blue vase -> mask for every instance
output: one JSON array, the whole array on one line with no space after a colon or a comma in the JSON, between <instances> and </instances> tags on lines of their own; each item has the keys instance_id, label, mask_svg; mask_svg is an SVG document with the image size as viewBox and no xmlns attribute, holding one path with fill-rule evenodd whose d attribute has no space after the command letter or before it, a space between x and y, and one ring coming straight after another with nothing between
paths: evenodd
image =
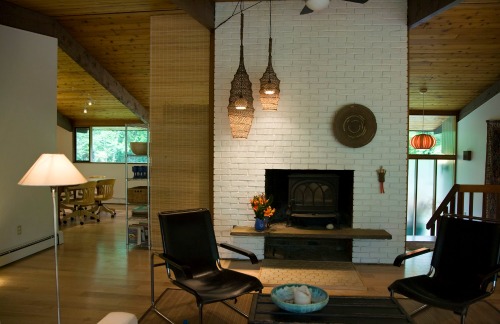
<instances>
[{"instance_id":1,"label":"blue vase","mask_svg":"<svg viewBox=\"0 0 500 324\"><path fill-rule=\"evenodd\" d=\"M255 230L258 232L263 232L266 226L265 221L262 219L256 218L255 221Z\"/></svg>"}]
</instances>

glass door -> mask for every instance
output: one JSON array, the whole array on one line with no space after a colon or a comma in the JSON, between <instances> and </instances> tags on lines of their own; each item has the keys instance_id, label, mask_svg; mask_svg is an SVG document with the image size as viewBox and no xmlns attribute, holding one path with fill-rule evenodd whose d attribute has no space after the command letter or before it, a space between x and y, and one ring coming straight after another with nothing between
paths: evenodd
<instances>
[{"instance_id":1,"label":"glass door","mask_svg":"<svg viewBox=\"0 0 500 324\"><path fill-rule=\"evenodd\" d=\"M449 191L455 182L455 161L446 159L434 159L425 158L421 159L409 159L408 172L408 188L407 221L407 235L416 236L429 236L431 231L426 229L426 224L438 206Z\"/></svg>"}]
</instances>

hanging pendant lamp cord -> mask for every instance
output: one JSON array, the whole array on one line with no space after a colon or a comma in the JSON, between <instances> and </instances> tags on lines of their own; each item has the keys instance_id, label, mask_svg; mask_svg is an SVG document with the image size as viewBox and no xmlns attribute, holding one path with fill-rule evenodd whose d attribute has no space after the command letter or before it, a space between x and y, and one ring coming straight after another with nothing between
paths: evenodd
<instances>
[{"instance_id":1,"label":"hanging pendant lamp cord","mask_svg":"<svg viewBox=\"0 0 500 324\"><path fill-rule=\"evenodd\" d=\"M271 35L272 25L271 11L272 9L271 0L269 0L269 46L268 51L269 49L268 58L268 67L272 65L272 39ZM272 74L268 73L268 82L271 83L271 75Z\"/></svg>"},{"instance_id":2,"label":"hanging pendant lamp cord","mask_svg":"<svg viewBox=\"0 0 500 324\"><path fill-rule=\"evenodd\" d=\"M241 20L240 29L240 62L244 61L243 60L243 39L244 21L243 5L243 3L241 0L240 5Z\"/></svg>"},{"instance_id":3,"label":"hanging pendant lamp cord","mask_svg":"<svg viewBox=\"0 0 500 324\"><path fill-rule=\"evenodd\" d=\"M244 63L244 55L243 40L244 20L244 16L242 8L242 2L240 2L241 21L240 28L240 58L239 69L237 70L245 70ZM240 92L240 97L243 97L243 91L242 87L243 81L242 79L243 75L240 72L238 80L238 85Z\"/></svg>"},{"instance_id":4,"label":"hanging pendant lamp cord","mask_svg":"<svg viewBox=\"0 0 500 324\"><path fill-rule=\"evenodd\" d=\"M272 21L271 16L271 12L272 8L271 4L271 0L269 0L269 38L271 38Z\"/></svg>"},{"instance_id":5,"label":"hanging pendant lamp cord","mask_svg":"<svg viewBox=\"0 0 500 324\"><path fill-rule=\"evenodd\" d=\"M215 30L228 21L233 17L240 13L253 7L264 1L262 0L263 1L259 1L249 6L243 10L240 9L240 12L236 13L236 7L237 9L239 5L240 7L241 1L238 1L232 14L227 18L215 27L214 30Z\"/></svg>"},{"instance_id":6,"label":"hanging pendant lamp cord","mask_svg":"<svg viewBox=\"0 0 500 324\"><path fill-rule=\"evenodd\" d=\"M425 131L425 122L424 118L425 112L425 92L422 92L423 100L423 107L422 111L423 109L422 122L422 133L426 132Z\"/></svg>"},{"instance_id":7,"label":"hanging pendant lamp cord","mask_svg":"<svg viewBox=\"0 0 500 324\"><path fill-rule=\"evenodd\" d=\"M271 31L272 27L271 10L271 0L269 2L269 64L271 64L272 59L272 42Z\"/></svg>"}]
</instances>

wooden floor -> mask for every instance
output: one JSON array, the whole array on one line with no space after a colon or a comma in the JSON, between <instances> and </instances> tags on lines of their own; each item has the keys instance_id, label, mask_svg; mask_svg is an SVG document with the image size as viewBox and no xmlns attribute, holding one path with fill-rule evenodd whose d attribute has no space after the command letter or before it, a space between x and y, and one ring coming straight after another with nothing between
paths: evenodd
<instances>
[{"instance_id":1,"label":"wooden floor","mask_svg":"<svg viewBox=\"0 0 500 324\"><path fill-rule=\"evenodd\" d=\"M96 323L108 313L114 311L123 311L136 314L139 319L150 306L150 288L149 251L145 249L128 248L125 243L126 228L123 208L119 205L117 217L102 216L100 224L90 221L83 225L63 225L64 243L59 246L59 274L62 323ZM54 269L54 250L51 248L24 259L0 268L0 324L47 323L57 323L57 316ZM334 291L329 293L340 295L388 296L387 286L395 279L428 272L429 257L420 257L418 261L408 262L404 267L398 268L391 265L354 265L368 290L364 291ZM259 266L253 266L248 262L225 261L231 268L258 276ZM155 289L157 297L166 287L172 287L167 282L165 271L158 268L155 272ZM468 319L467 323L500 323L500 314L493 312L497 318L485 318ZM498 291L488 299L495 307L500 308L500 292ZM450 312L445 312L443 316L450 317L449 323L458 323L458 317ZM427 323L427 321L417 321L417 323ZM435 322L429 319L428 323Z\"/></svg>"}]
</instances>

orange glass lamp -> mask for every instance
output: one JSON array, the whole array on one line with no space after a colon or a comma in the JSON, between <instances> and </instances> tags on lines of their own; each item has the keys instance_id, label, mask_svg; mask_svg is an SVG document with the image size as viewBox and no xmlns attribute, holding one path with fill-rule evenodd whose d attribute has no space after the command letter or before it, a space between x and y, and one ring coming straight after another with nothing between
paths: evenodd
<instances>
[{"instance_id":1,"label":"orange glass lamp","mask_svg":"<svg viewBox=\"0 0 500 324\"><path fill-rule=\"evenodd\" d=\"M411 146L416 149L429 149L435 146L436 142L436 138L431 135L427 134L418 134L413 137L412 138L410 142Z\"/></svg>"},{"instance_id":2,"label":"orange glass lamp","mask_svg":"<svg viewBox=\"0 0 500 324\"><path fill-rule=\"evenodd\" d=\"M60 186L74 185L87 182L87 180L69 160L64 154L42 154L17 184L24 186L46 186L51 188L53 204L54 238L55 267L56 287L57 309L58 324L60 321L59 282L58 277L58 260L57 251L58 241L57 237L58 229L58 215L56 196L56 188Z\"/></svg>"},{"instance_id":3,"label":"orange glass lamp","mask_svg":"<svg viewBox=\"0 0 500 324\"><path fill-rule=\"evenodd\" d=\"M436 142L436 138L434 136L424 133L423 132L425 128L424 113L425 115L425 93L427 92L427 88L421 88L420 90L420 94L422 94L423 101L422 108L423 113L422 114L422 133L416 135L411 139L410 144L413 148L418 149L429 149L435 146Z\"/></svg>"}]
</instances>

